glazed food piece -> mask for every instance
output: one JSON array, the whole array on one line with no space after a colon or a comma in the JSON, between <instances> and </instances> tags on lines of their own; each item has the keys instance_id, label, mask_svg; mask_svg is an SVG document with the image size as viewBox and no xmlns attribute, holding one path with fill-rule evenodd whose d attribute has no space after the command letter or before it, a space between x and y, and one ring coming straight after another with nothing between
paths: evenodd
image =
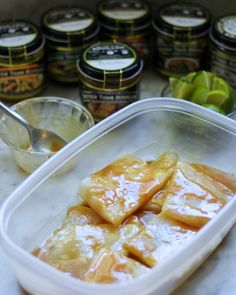
<instances>
[{"instance_id":1,"label":"glazed food piece","mask_svg":"<svg viewBox=\"0 0 236 295\"><path fill-rule=\"evenodd\" d=\"M200 172L192 167L191 165L180 162L178 162L176 171L174 172L166 190L167 194L162 210L165 215L195 227L200 228L216 215L223 206L233 197L234 193L225 186L205 174Z\"/></svg>"},{"instance_id":2,"label":"glazed food piece","mask_svg":"<svg viewBox=\"0 0 236 295\"><path fill-rule=\"evenodd\" d=\"M81 194L87 204L106 220L116 226L120 224L130 215L152 198L152 196L161 190L170 177L178 158L175 153L163 153L158 160L148 163L133 156L126 156L117 160L101 170L93 174L88 178L82 181L79 194Z\"/></svg>"},{"instance_id":3,"label":"glazed food piece","mask_svg":"<svg viewBox=\"0 0 236 295\"><path fill-rule=\"evenodd\" d=\"M224 172L218 169L204 165L200 164L191 164L192 167L197 170L201 172L206 174L213 179L213 180L218 182L225 186L234 193L236 193L236 181L234 177L231 174L227 173Z\"/></svg>"},{"instance_id":4,"label":"glazed food piece","mask_svg":"<svg viewBox=\"0 0 236 295\"><path fill-rule=\"evenodd\" d=\"M81 262L75 259L68 261L62 262L59 268L63 271L69 273L75 277L79 277L86 281L90 282L99 283L105 283L107 284L121 282L134 278L150 270L149 269L137 261L134 260L123 255L104 248L98 253L90 263L84 264L81 269Z\"/></svg>"},{"instance_id":5,"label":"glazed food piece","mask_svg":"<svg viewBox=\"0 0 236 295\"><path fill-rule=\"evenodd\" d=\"M142 231L137 234L133 239L125 243L124 246L126 250L143 263L148 266L152 267L158 264L158 265L166 261L180 246L182 244L192 237L196 232L197 230L191 227L177 221L166 216L161 213L150 220Z\"/></svg>"},{"instance_id":6,"label":"glazed food piece","mask_svg":"<svg viewBox=\"0 0 236 295\"><path fill-rule=\"evenodd\" d=\"M93 210L91 208L80 205L75 205L77 206L70 207L67 212L67 217L65 221L66 224L70 219L72 223L74 218L74 224L81 225L89 224L94 225L105 224L106 222Z\"/></svg>"},{"instance_id":7,"label":"glazed food piece","mask_svg":"<svg viewBox=\"0 0 236 295\"><path fill-rule=\"evenodd\" d=\"M127 253L123 248L123 243L131 238L142 229L142 223L132 223L131 221L127 224L116 227L110 224L105 224L104 220L95 213L92 209L81 206L74 206L68 210L67 216L61 228L54 232L54 233L40 249L35 252L36 256L54 266L59 267L63 261L77 259L77 263L82 262L81 269L85 265L87 265L94 256L102 247L106 246L111 250L117 253Z\"/></svg>"},{"instance_id":8,"label":"glazed food piece","mask_svg":"<svg viewBox=\"0 0 236 295\"><path fill-rule=\"evenodd\" d=\"M143 208L143 210L150 211L152 211L158 214L159 213L161 212L162 207L165 200L166 195L163 188L163 190L158 191L151 199L148 203L147 202Z\"/></svg>"}]
</instances>

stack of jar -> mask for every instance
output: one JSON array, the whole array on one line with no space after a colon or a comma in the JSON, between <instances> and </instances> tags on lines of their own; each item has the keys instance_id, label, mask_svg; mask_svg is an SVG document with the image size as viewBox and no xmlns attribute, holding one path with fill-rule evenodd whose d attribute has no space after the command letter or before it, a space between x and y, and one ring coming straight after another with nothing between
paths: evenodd
<instances>
[{"instance_id":1,"label":"stack of jar","mask_svg":"<svg viewBox=\"0 0 236 295\"><path fill-rule=\"evenodd\" d=\"M203 6L189 2L179 2L166 4L158 8L152 18L150 6L143 0L103 0L97 6L97 18L86 9L78 7L65 7L53 8L43 14L41 21L41 30L35 25L27 21L6 21L0 23L0 99L11 101L23 99L37 95L43 89L45 80L44 68L49 78L64 83L79 83L80 95L82 101L98 121L139 98L139 84L143 63L147 66L151 56L154 67L160 74L167 76L179 76L201 69L209 69L229 81L232 86L236 87L236 15L225 16L215 20L211 27L211 13ZM151 44L151 31L152 35L152 47Z\"/></svg>"}]
</instances>

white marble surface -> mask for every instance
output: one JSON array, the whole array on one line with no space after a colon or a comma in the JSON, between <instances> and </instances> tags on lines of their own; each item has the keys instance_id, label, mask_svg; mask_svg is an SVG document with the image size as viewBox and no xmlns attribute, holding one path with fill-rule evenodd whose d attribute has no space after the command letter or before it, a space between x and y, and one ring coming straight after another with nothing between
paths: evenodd
<instances>
[{"instance_id":1,"label":"white marble surface","mask_svg":"<svg viewBox=\"0 0 236 295\"><path fill-rule=\"evenodd\" d=\"M236 254L236 225L228 235L223 242L198 270L184 283L172 294L174 295L231 295L236 294L236 268L235 264ZM9 194L28 176L17 167L8 149L3 142L0 141L0 206L9 195ZM8 265L0 249L0 295L21 295L25 294L20 288L15 277L13 272ZM165 82L166 81L161 79L147 71L144 75L144 79L142 86L141 97L144 98L158 96ZM54 84L47 87L45 91L44 95L62 96L78 100L77 92L77 87L64 87L58 84Z\"/></svg>"}]
</instances>

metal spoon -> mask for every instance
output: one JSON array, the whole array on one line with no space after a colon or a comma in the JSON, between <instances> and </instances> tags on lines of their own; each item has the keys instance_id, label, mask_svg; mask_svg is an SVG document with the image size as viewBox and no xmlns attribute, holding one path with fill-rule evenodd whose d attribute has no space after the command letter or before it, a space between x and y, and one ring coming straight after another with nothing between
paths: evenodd
<instances>
[{"instance_id":1,"label":"metal spoon","mask_svg":"<svg viewBox=\"0 0 236 295\"><path fill-rule=\"evenodd\" d=\"M28 122L24 119L18 114L1 102L0 103L0 109L5 113L25 127L27 129L30 139L31 149L32 147L33 151L40 152L48 153L49 152L55 152L64 147L67 143L65 140L56 134L46 129L41 129L33 127L27 123Z\"/></svg>"}]
</instances>

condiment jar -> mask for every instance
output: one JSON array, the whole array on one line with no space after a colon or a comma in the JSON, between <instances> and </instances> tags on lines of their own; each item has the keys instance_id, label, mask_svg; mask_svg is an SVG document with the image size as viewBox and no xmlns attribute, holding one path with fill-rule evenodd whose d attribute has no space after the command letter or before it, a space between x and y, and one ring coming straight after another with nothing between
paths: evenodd
<instances>
[{"instance_id":1,"label":"condiment jar","mask_svg":"<svg viewBox=\"0 0 236 295\"><path fill-rule=\"evenodd\" d=\"M101 42L92 45L86 49L77 64L80 78L80 95L83 103L87 107L94 117L95 121L99 121L105 118L120 109L139 99L139 86L140 76L143 66L143 62L137 53L130 47L126 44L111 42Z\"/></svg>"},{"instance_id":2,"label":"condiment jar","mask_svg":"<svg viewBox=\"0 0 236 295\"><path fill-rule=\"evenodd\" d=\"M125 43L133 47L139 54L143 59L146 63L150 55L151 17L151 11L149 5L145 2L141 0L106 0L101 2L98 6L98 17L100 21L101 25L101 38L104 40L116 41L118 42Z\"/></svg>"},{"instance_id":3,"label":"condiment jar","mask_svg":"<svg viewBox=\"0 0 236 295\"><path fill-rule=\"evenodd\" d=\"M8 20L0 22L0 99L8 101L13 101L25 99L36 95L43 89L44 83L44 39L40 31L37 26L30 22L22 20Z\"/></svg>"},{"instance_id":4,"label":"condiment jar","mask_svg":"<svg viewBox=\"0 0 236 295\"><path fill-rule=\"evenodd\" d=\"M51 9L44 14L41 21L43 30L46 37L46 50L47 72L49 77L57 81L68 83L78 82L78 74L76 66L76 62L85 48L96 41L99 30L99 26L94 15L85 9L78 7L72 7L68 8L64 7L60 7Z\"/></svg>"},{"instance_id":5,"label":"condiment jar","mask_svg":"<svg viewBox=\"0 0 236 295\"><path fill-rule=\"evenodd\" d=\"M154 35L153 64L159 73L168 76L179 76L201 69L205 67L208 43L208 34L211 21L211 17L209 11L205 8L197 4L190 2L178 2L174 3L170 3L162 6L156 11L153 21Z\"/></svg>"},{"instance_id":6,"label":"condiment jar","mask_svg":"<svg viewBox=\"0 0 236 295\"><path fill-rule=\"evenodd\" d=\"M218 75L222 77L230 83L232 87L236 87L236 14L232 15L229 15L221 17L215 20L210 33L209 63L209 69L214 72Z\"/></svg>"}]
</instances>

